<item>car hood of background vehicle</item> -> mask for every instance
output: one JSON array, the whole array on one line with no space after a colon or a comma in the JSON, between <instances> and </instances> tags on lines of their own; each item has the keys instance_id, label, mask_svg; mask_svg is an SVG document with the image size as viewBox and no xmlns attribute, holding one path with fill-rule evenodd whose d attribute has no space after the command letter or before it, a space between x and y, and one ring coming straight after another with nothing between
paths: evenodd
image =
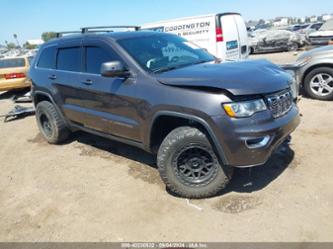
<instances>
[{"instance_id":1,"label":"car hood of background vehicle","mask_svg":"<svg viewBox=\"0 0 333 249\"><path fill-rule=\"evenodd\" d=\"M279 91L285 89L289 86L289 82L292 78L287 73L277 66L265 60L249 60L251 61L233 62L228 62L217 64L206 63L177 69L159 74L157 78L160 82L167 85L189 87L207 87L216 88L229 91L234 95L246 95L265 94Z\"/></svg>"},{"instance_id":2,"label":"car hood of background vehicle","mask_svg":"<svg viewBox=\"0 0 333 249\"><path fill-rule=\"evenodd\" d=\"M297 60L297 61L301 61L303 59L307 57L319 57L317 56L326 57L333 57L333 46L327 45L328 46L319 47L308 51L301 54Z\"/></svg>"}]
</instances>

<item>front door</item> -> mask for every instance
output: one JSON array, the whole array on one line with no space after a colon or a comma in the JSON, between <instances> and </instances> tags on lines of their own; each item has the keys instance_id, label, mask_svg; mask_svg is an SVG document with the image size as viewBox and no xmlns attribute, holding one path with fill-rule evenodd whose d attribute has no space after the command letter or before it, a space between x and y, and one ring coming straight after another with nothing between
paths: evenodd
<instances>
[{"instance_id":1,"label":"front door","mask_svg":"<svg viewBox=\"0 0 333 249\"><path fill-rule=\"evenodd\" d=\"M129 138L132 140L139 141L140 137L138 119L137 104L135 96L135 87L136 89L135 79L131 77L126 79L118 77L105 77L100 74L101 63L113 61L120 61L124 63L120 57L107 42L88 37L83 40L84 62L83 69L80 78L80 85L78 89L80 94L79 107L85 114L85 118L82 122L82 125L90 129L120 137Z\"/></svg>"},{"instance_id":2,"label":"front door","mask_svg":"<svg viewBox=\"0 0 333 249\"><path fill-rule=\"evenodd\" d=\"M75 121L79 121L84 119L83 113L79 112L75 108L78 104L79 96L77 88L79 87L80 74L82 70L82 39L75 39L60 43L56 55L56 69L53 73L48 76L56 90L55 95L60 96L57 100L60 104L65 115L69 120Z\"/></svg>"}]
</instances>

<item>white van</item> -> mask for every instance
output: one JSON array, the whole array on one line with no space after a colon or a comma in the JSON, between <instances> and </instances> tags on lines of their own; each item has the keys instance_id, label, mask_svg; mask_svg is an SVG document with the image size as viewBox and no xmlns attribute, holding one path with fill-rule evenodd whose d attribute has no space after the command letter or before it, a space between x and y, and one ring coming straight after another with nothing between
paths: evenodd
<instances>
[{"instance_id":1,"label":"white van","mask_svg":"<svg viewBox=\"0 0 333 249\"><path fill-rule=\"evenodd\" d=\"M147 24L141 26L141 30L151 30L160 32L173 33L178 35L194 43L203 48L207 49L210 53L223 60L233 60L246 59L248 56L248 36L245 23L241 15L237 13L224 13L220 14L215 14L168 20Z\"/></svg>"}]
</instances>

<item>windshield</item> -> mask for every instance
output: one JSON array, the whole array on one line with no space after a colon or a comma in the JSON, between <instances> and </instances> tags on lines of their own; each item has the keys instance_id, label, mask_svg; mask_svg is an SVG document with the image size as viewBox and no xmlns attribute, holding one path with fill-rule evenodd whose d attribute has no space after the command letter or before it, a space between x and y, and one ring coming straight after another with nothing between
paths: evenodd
<instances>
[{"instance_id":1,"label":"windshield","mask_svg":"<svg viewBox=\"0 0 333 249\"><path fill-rule=\"evenodd\" d=\"M212 61L216 58L201 48L193 44L178 36L164 35L157 36L155 35L147 37L143 37L132 39L128 39L120 40L119 43L144 69L150 72L158 73L167 71L182 67Z\"/></svg>"}]
</instances>

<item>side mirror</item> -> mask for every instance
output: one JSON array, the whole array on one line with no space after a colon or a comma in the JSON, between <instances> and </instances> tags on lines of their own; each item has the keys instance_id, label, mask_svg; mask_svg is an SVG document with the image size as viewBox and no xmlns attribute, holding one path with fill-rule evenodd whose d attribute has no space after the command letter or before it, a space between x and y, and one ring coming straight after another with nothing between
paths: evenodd
<instances>
[{"instance_id":1,"label":"side mirror","mask_svg":"<svg viewBox=\"0 0 333 249\"><path fill-rule=\"evenodd\" d=\"M125 67L120 61L113 61L109 62L106 62L101 65L101 75L105 77L128 77L130 74L128 70Z\"/></svg>"}]
</instances>

